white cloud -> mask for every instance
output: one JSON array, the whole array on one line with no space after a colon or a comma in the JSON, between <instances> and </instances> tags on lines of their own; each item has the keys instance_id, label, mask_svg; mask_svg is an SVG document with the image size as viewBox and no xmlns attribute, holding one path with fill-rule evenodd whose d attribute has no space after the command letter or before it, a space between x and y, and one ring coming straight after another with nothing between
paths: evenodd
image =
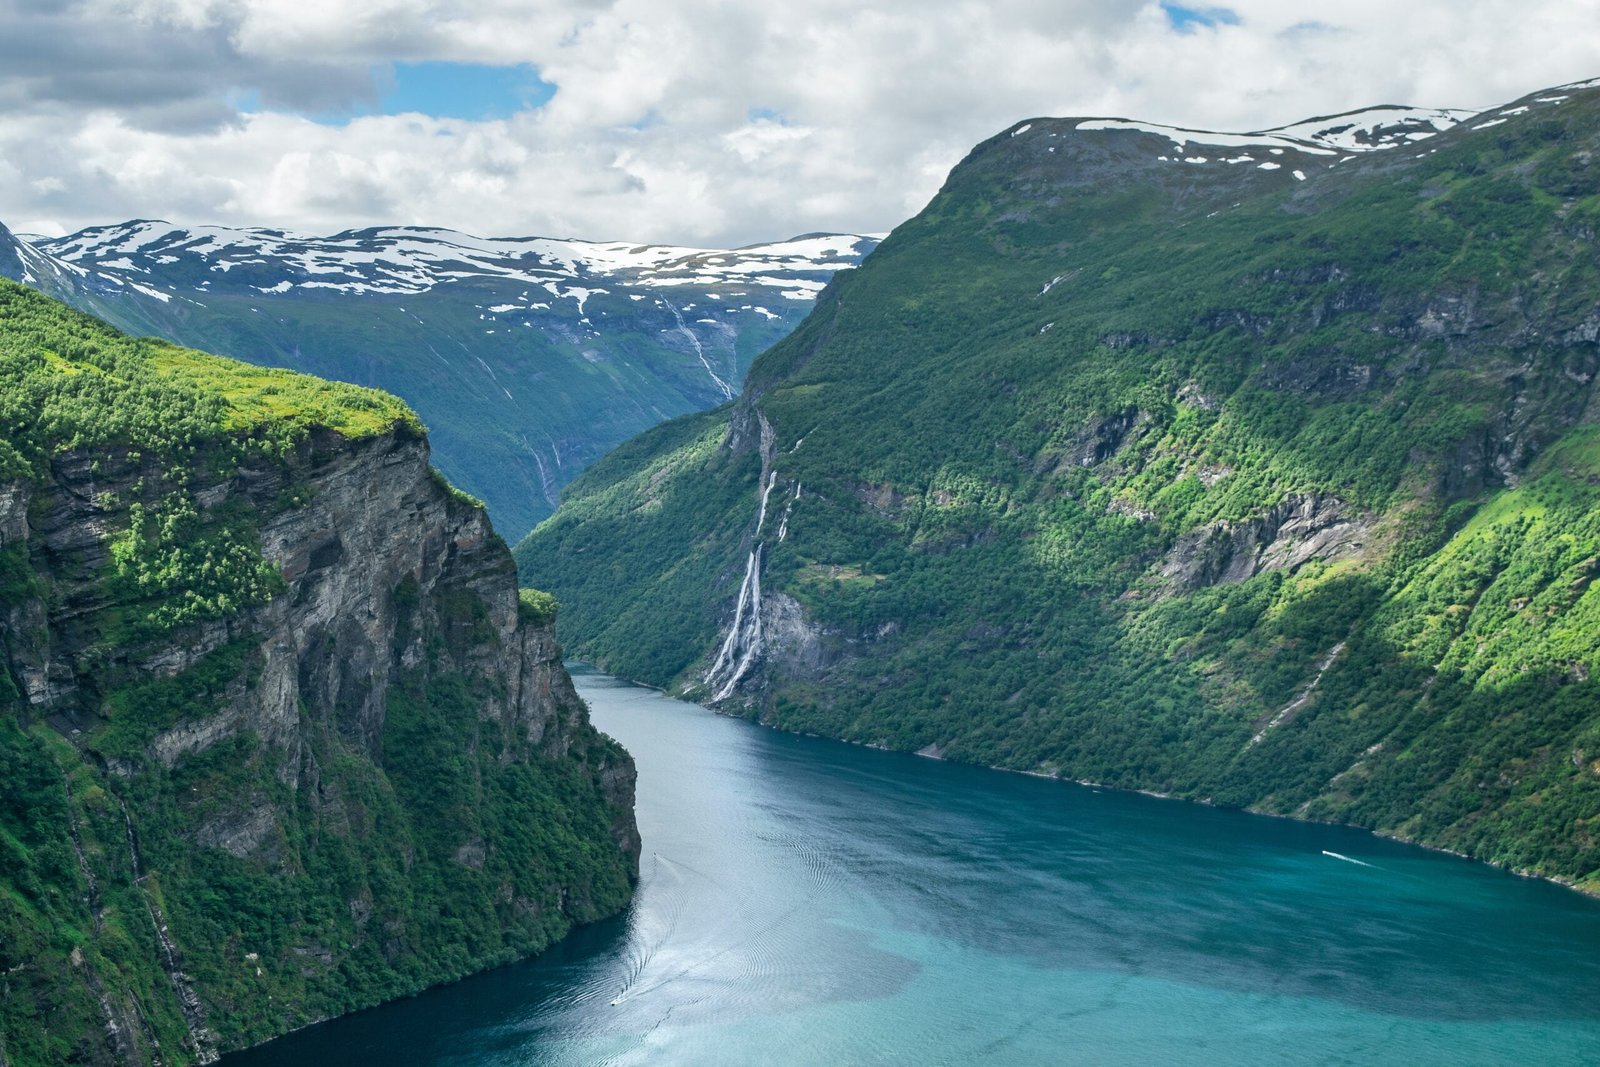
<instances>
[{"instance_id":1,"label":"white cloud","mask_svg":"<svg viewBox=\"0 0 1600 1067\"><path fill-rule=\"evenodd\" d=\"M1549 85L1600 74L1600 0L1345 0L1339 4L1254 0L1229 3L1239 22L1178 32L1158 5L1144 0L935 0L892 5L830 0L776 7L737 0L317 0L81 0L76 5L16 0L0 16L0 220L48 220L70 228L136 216L322 231L383 223L444 225L484 234L541 234L708 244L741 243L819 229L885 230L919 208L971 145L1021 118L1045 115L1114 115L1220 129L1257 129L1374 103L1485 107ZM380 115L329 127L296 115L373 101L387 64L425 60L535 65L559 91L542 109L495 122ZM241 116L228 105L253 93L269 110Z\"/></svg>"}]
</instances>

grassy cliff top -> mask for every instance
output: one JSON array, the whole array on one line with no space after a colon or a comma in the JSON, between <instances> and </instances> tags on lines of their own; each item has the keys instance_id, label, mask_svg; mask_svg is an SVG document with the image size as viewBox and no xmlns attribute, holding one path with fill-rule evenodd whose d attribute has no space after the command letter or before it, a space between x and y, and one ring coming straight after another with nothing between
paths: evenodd
<instances>
[{"instance_id":1,"label":"grassy cliff top","mask_svg":"<svg viewBox=\"0 0 1600 1067\"><path fill-rule=\"evenodd\" d=\"M261 368L152 339L128 337L102 322L11 281L0 279L0 475L24 476L38 460L58 449L119 444L162 451L187 448L220 436L249 438L267 447L287 445L315 426L330 428L348 438L370 437L398 429L419 434L424 430L416 414L401 400L383 392L287 371Z\"/></svg>"}]
</instances>

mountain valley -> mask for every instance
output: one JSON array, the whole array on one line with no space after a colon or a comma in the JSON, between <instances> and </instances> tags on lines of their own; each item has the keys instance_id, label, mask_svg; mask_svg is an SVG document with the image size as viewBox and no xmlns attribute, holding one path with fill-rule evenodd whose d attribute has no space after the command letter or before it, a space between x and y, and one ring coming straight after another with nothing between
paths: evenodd
<instances>
[{"instance_id":1,"label":"mountain valley","mask_svg":"<svg viewBox=\"0 0 1600 1067\"><path fill-rule=\"evenodd\" d=\"M877 243L874 237L814 234L771 244L726 250L543 239L484 239L440 229L395 226L314 237L267 229L187 228L143 220L92 228L61 238L19 238L0 229L0 274L21 280L124 329L244 360L390 390L409 402L428 424L438 466L454 483L486 502L499 530L513 541L555 508L562 486L611 447L662 420L730 400L752 358L797 325L832 272L859 262Z\"/></svg>"},{"instance_id":2,"label":"mountain valley","mask_svg":"<svg viewBox=\"0 0 1600 1067\"><path fill-rule=\"evenodd\" d=\"M558 1063L949 1057L1139 1063L1197 1049L1197 1062L1390 1062L1467 1048L1517 1061L1581 1060L1598 1032L1594 900L1395 843L1418 843L1600 895L1600 79L1550 88L1484 111L1384 105L1246 133L1194 130L1118 117L1023 118L971 148L926 207L886 235L817 233L735 249L471 235L404 225L324 235L135 220L51 238L0 230L0 1066L344 1061ZM476 974L449 990L314 1028Z\"/></svg>"}]
</instances>

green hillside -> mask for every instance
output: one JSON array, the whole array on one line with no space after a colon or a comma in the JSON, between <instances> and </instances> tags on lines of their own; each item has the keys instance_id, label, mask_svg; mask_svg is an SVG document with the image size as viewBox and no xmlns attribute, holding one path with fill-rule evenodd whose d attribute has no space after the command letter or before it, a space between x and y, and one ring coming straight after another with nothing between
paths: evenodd
<instances>
[{"instance_id":1,"label":"green hillside","mask_svg":"<svg viewBox=\"0 0 1600 1067\"><path fill-rule=\"evenodd\" d=\"M16 283L0 278L0 324L4 330L4 390L0 392L0 417L5 418L6 441L32 469L63 448L120 444L149 448L196 445L231 433L245 438L247 448L281 447L313 426L324 426L352 439L390 431L397 422L419 436L423 426L404 404L389 394L286 371L255 367L149 338L131 338L87 315L72 312Z\"/></svg>"},{"instance_id":2,"label":"green hillside","mask_svg":"<svg viewBox=\"0 0 1600 1067\"><path fill-rule=\"evenodd\" d=\"M478 506L430 473L421 423L393 396L127 337L30 289L0 279L0 1064L184 1064L540 950L578 923L613 913L627 901L637 858L631 811L631 764L618 745L593 731L555 655L546 603L519 609L510 557ZM542 699L515 687L538 673L548 689Z\"/></svg>"},{"instance_id":3,"label":"green hillside","mask_svg":"<svg viewBox=\"0 0 1600 1067\"><path fill-rule=\"evenodd\" d=\"M859 270L838 276L800 329L756 362L738 402L646 432L588 471L516 554L567 605L562 636L574 654L787 729L1286 814L1352 822L1600 890L1600 600L1590 581L1600 569L1600 409L1592 401L1600 357L1600 89L1546 92L1418 144L1337 161L1289 150L1269 166L1185 165L1153 134L1034 119L977 146L926 210L896 231Z\"/></svg>"}]
</instances>

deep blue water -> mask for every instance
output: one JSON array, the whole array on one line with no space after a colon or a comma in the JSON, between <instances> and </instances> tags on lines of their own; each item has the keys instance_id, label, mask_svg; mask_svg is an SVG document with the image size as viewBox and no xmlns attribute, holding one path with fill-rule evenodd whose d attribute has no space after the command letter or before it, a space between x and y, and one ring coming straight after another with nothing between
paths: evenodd
<instances>
[{"instance_id":1,"label":"deep blue water","mask_svg":"<svg viewBox=\"0 0 1600 1067\"><path fill-rule=\"evenodd\" d=\"M629 916L581 931L549 955L299 1033L224 1061L230 1067L376 1063L389 1065L792 1064L1561 1064L1600 1063L1600 904L1559 888L1341 828L1310 825L970 768L769 731L597 675L576 676L597 725L632 750L640 767L638 817L644 840L641 886Z\"/></svg>"}]
</instances>

